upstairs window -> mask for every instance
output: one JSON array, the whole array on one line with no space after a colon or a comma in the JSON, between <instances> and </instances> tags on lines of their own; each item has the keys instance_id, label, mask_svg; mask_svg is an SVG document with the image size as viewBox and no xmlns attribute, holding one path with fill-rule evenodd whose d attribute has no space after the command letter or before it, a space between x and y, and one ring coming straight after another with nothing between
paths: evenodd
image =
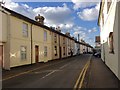
<instances>
[{"instance_id":1,"label":"upstairs window","mask_svg":"<svg viewBox=\"0 0 120 90\"><path fill-rule=\"evenodd\" d=\"M107 2L107 13L108 13L112 2L113 1L109 0Z\"/></svg>"},{"instance_id":2,"label":"upstairs window","mask_svg":"<svg viewBox=\"0 0 120 90\"><path fill-rule=\"evenodd\" d=\"M54 37L54 43L57 43L57 34L55 32Z\"/></svg>"},{"instance_id":3,"label":"upstairs window","mask_svg":"<svg viewBox=\"0 0 120 90\"><path fill-rule=\"evenodd\" d=\"M104 26L104 13L102 13L102 23Z\"/></svg>"},{"instance_id":4,"label":"upstairs window","mask_svg":"<svg viewBox=\"0 0 120 90\"><path fill-rule=\"evenodd\" d=\"M23 32L23 37L28 37L28 24L24 23L23 24L22 28L23 26L22 34Z\"/></svg>"},{"instance_id":5,"label":"upstairs window","mask_svg":"<svg viewBox=\"0 0 120 90\"><path fill-rule=\"evenodd\" d=\"M47 31L44 31L44 41L47 41Z\"/></svg>"},{"instance_id":6,"label":"upstairs window","mask_svg":"<svg viewBox=\"0 0 120 90\"><path fill-rule=\"evenodd\" d=\"M110 51L108 52L113 53L114 53L114 49L113 40L113 32L110 32L109 37L109 45Z\"/></svg>"},{"instance_id":7,"label":"upstairs window","mask_svg":"<svg viewBox=\"0 0 120 90\"><path fill-rule=\"evenodd\" d=\"M65 37L63 37L63 44L65 44Z\"/></svg>"}]
</instances>

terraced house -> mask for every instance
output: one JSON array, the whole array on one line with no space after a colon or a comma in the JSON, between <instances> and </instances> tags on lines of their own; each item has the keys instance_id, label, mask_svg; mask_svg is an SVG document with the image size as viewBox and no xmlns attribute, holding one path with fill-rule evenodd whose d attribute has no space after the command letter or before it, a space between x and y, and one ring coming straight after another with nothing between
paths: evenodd
<instances>
[{"instance_id":1,"label":"terraced house","mask_svg":"<svg viewBox=\"0 0 120 90\"><path fill-rule=\"evenodd\" d=\"M120 54L119 56L120 52L120 37L119 39L120 31L120 16L119 18L120 14L120 0L118 3L118 0L102 0L100 7L99 16L98 23L100 27L100 31L101 45L101 53L102 59L105 63L111 70L119 79L120 81Z\"/></svg>"},{"instance_id":2,"label":"terraced house","mask_svg":"<svg viewBox=\"0 0 120 90\"><path fill-rule=\"evenodd\" d=\"M75 50L76 52L75 43L79 43L81 42L76 42L76 40L69 35L68 34L64 34L59 31L61 31L60 28L54 29L44 25L44 17L39 15L35 17L35 20L33 20L27 17L8 9L4 7L0 7L0 18L2 21L1 23L0 21L0 26L2 26L0 30L0 33L2 37L0 37L0 63L1 67L5 69L10 70L11 67L13 67L25 65L32 64L40 62L48 62L48 61L57 59L64 58L71 56L71 52L74 54L72 55L76 55ZM86 44L83 44L86 46L92 48Z\"/></svg>"}]
</instances>

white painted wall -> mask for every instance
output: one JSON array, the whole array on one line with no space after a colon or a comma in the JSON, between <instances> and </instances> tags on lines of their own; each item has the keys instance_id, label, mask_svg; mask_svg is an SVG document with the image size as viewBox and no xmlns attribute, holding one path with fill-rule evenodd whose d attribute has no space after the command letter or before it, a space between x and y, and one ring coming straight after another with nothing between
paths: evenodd
<instances>
[{"instance_id":1,"label":"white painted wall","mask_svg":"<svg viewBox=\"0 0 120 90\"><path fill-rule=\"evenodd\" d=\"M106 65L112 70L114 74L118 77L118 59L119 61L118 56L118 20L117 22L118 18L118 13L116 9L116 2L112 2L109 13L107 15L106 12L107 5L105 2L104 10L104 12L103 10L105 16L105 20L104 20L105 22L103 27L102 24L99 25L101 25L100 29L101 27L101 34L100 32L101 40L102 47L101 52L101 56L103 60L104 62L105 60ZM109 41L108 37L109 39L109 33L112 32L113 32L114 44L114 52L115 52L114 54L110 53L109 52ZM101 23L103 22L99 22Z\"/></svg>"},{"instance_id":2,"label":"white painted wall","mask_svg":"<svg viewBox=\"0 0 120 90\"><path fill-rule=\"evenodd\" d=\"M118 54L120 54L120 37L119 39L120 31L120 17L118 17L118 47L119 45L118 50ZM118 77L120 81L120 55L118 55ZM120 16L120 2L118 2L118 8L117 6L118 10L118 16Z\"/></svg>"},{"instance_id":3,"label":"white painted wall","mask_svg":"<svg viewBox=\"0 0 120 90\"><path fill-rule=\"evenodd\" d=\"M8 27L6 27L8 22L8 19L7 14L3 13L0 11L0 21L1 19L0 24L0 42L7 42L7 31Z\"/></svg>"}]
</instances>

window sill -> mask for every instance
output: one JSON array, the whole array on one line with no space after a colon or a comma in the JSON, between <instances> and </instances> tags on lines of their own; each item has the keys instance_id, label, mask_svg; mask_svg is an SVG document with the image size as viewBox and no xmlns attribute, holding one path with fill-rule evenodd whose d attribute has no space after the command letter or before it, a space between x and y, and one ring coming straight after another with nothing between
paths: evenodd
<instances>
[{"instance_id":1,"label":"window sill","mask_svg":"<svg viewBox=\"0 0 120 90\"><path fill-rule=\"evenodd\" d=\"M57 56L57 54L54 55Z\"/></svg>"},{"instance_id":2,"label":"window sill","mask_svg":"<svg viewBox=\"0 0 120 90\"><path fill-rule=\"evenodd\" d=\"M110 54L115 54L114 51L109 51Z\"/></svg>"}]
</instances>

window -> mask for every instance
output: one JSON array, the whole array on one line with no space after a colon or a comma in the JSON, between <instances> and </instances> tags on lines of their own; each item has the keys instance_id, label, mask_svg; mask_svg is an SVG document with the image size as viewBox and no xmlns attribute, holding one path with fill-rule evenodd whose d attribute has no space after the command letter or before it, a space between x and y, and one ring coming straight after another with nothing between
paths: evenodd
<instances>
[{"instance_id":1,"label":"window","mask_svg":"<svg viewBox=\"0 0 120 90\"><path fill-rule=\"evenodd\" d=\"M57 43L57 34L55 32L54 37L54 42Z\"/></svg>"},{"instance_id":2,"label":"window","mask_svg":"<svg viewBox=\"0 0 120 90\"><path fill-rule=\"evenodd\" d=\"M65 37L63 37L63 44L65 44Z\"/></svg>"},{"instance_id":3,"label":"window","mask_svg":"<svg viewBox=\"0 0 120 90\"><path fill-rule=\"evenodd\" d=\"M56 57L57 55L57 46L54 47L54 53Z\"/></svg>"},{"instance_id":4,"label":"window","mask_svg":"<svg viewBox=\"0 0 120 90\"><path fill-rule=\"evenodd\" d=\"M44 56L47 57L47 46L45 46L44 49Z\"/></svg>"},{"instance_id":5,"label":"window","mask_svg":"<svg viewBox=\"0 0 120 90\"><path fill-rule=\"evenodd\" d=\"M110 32L109 37L109 43L110 49L110 53L114 53L114 49L113 42L113 32Z\"/></svg>"},{"instance_id":6,"label":"window","mask_svg":"<svg viewBox=\"0 0 120 90\"><path fill-rule=\"evenodd\" d=\"M104 13L102 13L102 23L104 26Z\"/></svg>"},{"instance_id":7,"label":"window","mask_svg":"<svg viewBox=\"0 0 120 90\"><path fill-rule=\"evenodd\" d=\"M70 55L70 48L68 48L68 55Z\"/></svg>"},{"instance_id":8,"label":"window","mask_svg":"<svg viewBox=\"0 0 120 90\"><path fill-rule=\"evenodd\" d=\"M27 59L27 47L25 46L21 46L20 50L21 54L21 60L23 60Z\"/></svg>"},{"instance_id":9,"label":"window","mask_svg":"<svg viewBox=\"0 0 120 90\"><path fill-rule=\"evenodd\" d=\"M44 31L44 41L47 41L47 31Z\"/></svg>"},{"instance_id":10,"label":"window","mask_svg":"<svg viewBox=\"0 0 120 90\"><path fill-rule=\"evenodd\" d=\"M23 24L23 31L22 32L24 37L28 37L28 24L24 23Z\"/></svg>"},{"instance_id":11,"label":"window","mask_svg":"<svg viewBox=\"0 0 120 90\"><path fill-rule=\"evenodd\" d=\"M112 2L113 1L109 0L107 2L107 13L108 13Z\"/></svg>"},{"instance_id":12,"label":"window","mask_svg":"<svg viewBox=\"0 0 120 90\"><path fill-rule=\"evenodd\" d=\"M63 55L65 55L65 47L63 47Z\"/></svg>"}]
</instances>

